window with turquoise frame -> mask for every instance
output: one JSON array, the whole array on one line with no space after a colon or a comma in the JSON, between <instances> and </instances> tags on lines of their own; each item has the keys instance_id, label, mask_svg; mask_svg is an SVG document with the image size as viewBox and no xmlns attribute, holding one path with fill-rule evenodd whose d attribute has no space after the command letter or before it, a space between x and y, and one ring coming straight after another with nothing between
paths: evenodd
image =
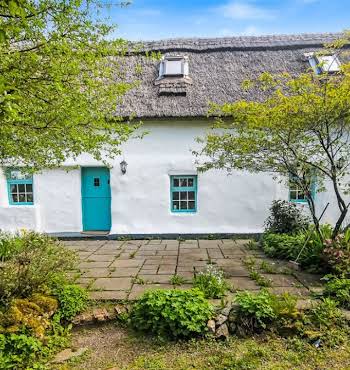
<instances>
[{"instance_id":1,"label":"window with turquoise frame","mask_svg":"<svg viewBox=\"0 0 350 370\"><path fill-rule=\"evenodd\" d=\"M7 179L9 202L10 205L34 205L33 188L33 180L32 176L23 173L19 170L15 169L11 169L7 171Z\"/></svg>"},{"instance_id":2,"label":"window with turquoise frame","mask_svg":"<svg viewBox=\"0 0 350 370\"><path fill-rule=\"evenodd\" d=\"M302 203L307 203L307 193L308 192L310 193L312 198L314 199L315 197L315 190L316 184L315 177L313 176L309 176L309 186L308 188L309 190L306 192L303 190L296 177L290 174L289 179L289 199L291 202Z\"/></svg>"},{"instance_id":3,"label":"window with turquoise frame","mask_svg":"<svg viewBox=\"0 0 350 370\"><path fill-rule=\"evenodd\" d=\"M197 176L193 175L189 176L170 176L171 186L171 211L177 213L193 213L197 211Z\"/></svg>"}]
</instances>

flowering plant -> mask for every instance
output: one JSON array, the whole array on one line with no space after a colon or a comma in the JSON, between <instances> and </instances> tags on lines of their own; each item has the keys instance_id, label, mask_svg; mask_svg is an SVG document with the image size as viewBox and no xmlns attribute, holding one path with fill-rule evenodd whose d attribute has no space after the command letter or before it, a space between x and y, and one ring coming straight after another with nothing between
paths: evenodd
<instances>
[{"instance_id":1,"label":"flowering plant","mask_svg":"<svg viewBox=\"0 0 350 370\"><path fill-rule=\"evenodd\" d=\"M229 287L225 279L224 280L224 275L223 271L219 269L213 264L208 264L205 269L205 270L197 274L194 279L194 284L193 282L194 287L199 288L204 294L206 298L220 298L224 296Z\"/></svg>"},{"instance_id":2,"label":"flowering plant","mask_svg":"<svg viewBox=\"0 0 350 370\"><path fill-rule=\"evenodd\" d=\"M324 247L323 254L328 264L333 271L338 275L350 275L350 232L348 231L344 234L340 234L333 240L327 238L324 242Z\"/></svg>"}]
</instances>

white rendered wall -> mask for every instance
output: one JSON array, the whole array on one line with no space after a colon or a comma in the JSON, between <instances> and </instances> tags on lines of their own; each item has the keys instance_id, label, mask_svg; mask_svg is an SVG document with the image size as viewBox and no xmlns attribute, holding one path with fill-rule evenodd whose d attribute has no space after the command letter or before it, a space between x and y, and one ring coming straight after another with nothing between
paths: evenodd
<instances>
[{"instance_id":1,"label":"white rendered wall","mask_svg":"<svg viewBox=\"0 0 350 370\"><path fill-rule=\"evenodd\" d=\"M211 171L198 175L197 212L192 214L184 213L171 213L170 208L170 174L197 174L191 150L198 147L194 139L203 135L208 127L207 123L191 121L185 122L161 122L145 123L143 129L150 133L141 140L132 140L123 146L123 158L128 162L127 173L122 176L119 164L122 158L116 158L111 165L112 223L111 234L205 233L254 233L263 231L263 223L267 216L269 207L273 199L288 199L288 189L282 184L276 183L269 174L254 175L242 172L236 172L228 176L225 171ZM81 173L80 166L103 166L85 154L75 162L67 161L64 168L45 171L34 176L34 206L9 206L5 176L0 175L0 229L12 231L23 227L48 232L80 232L82 228L81 195ZM315 199L320 210L330 200L331 206L325 216L324 221L333 222L338 213L333 199L326 193L320 193ZM72 165L79 166L72 169Z\"/></svg>"}]
</instances>

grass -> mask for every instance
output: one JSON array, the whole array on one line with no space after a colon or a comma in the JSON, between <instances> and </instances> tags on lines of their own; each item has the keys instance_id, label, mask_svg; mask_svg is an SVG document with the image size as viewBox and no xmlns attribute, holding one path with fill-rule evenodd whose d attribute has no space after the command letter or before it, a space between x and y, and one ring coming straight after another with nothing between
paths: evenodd
<instances>
[{"instance_id":1,"label":"grass","mask_svg":"<svg viewBox=\"0 0 350 370\"><path fill-rule=\"evenodd\" d=\"M172 276L170 280L170 283L173 285L179 286L186 283L186 279L183 277L179 275L176 274Z\"/></svg>"},{"instance_id":2,"label":"grass","mask_svg":"<svg viewBox=\"0 0 350 370\"><path fill-rule=\"evenodd\" d=\"M282 370L287 369L310 370L320 369L344 370L350 368L350 343L348 338L343 346L335 348L317 348L313 345L299 339L286 339L274 336L257 336L253 338L241 339L231 337L228 342L208 340L195 340L187 342L161 342L149 337L138 336L115 324L109 324L103 326L80 329L73 334L73 344L90 348L87 355L71 364L66 365L59 370L86 370L107 369L114 366L121 370L187 370L191 369L204 370Z\"/></svg>"}]
</instances>

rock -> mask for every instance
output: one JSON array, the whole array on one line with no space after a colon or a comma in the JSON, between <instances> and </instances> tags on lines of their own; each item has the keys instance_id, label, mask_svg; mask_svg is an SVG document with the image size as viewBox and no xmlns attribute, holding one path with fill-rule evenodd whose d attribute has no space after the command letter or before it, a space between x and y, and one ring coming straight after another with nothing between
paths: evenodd
<instances>
[{"instance_id":1,"label":"rock","mask_svg":"<svg viewBox=\"0 0 350 370\"><path fill-rule=\"evenodd\" d=\"M91 323L94 321L94 318L92 314L90 313L82 313L84 314L77 315L72 321L73 324L76 325Z\"/></svg>"},{"instance_id":2,"label":"rock","mask_svg":"<svg viewBox=\"0 0 350 370\"><path fill-rule=\"evenodd\" d=\"M224 314L220 314L216 317L215 322L216 320L216 325L219 326L226 322L227 320L227 316L223 315Z\"/></svg>"},{"instance_id":3,"label":"rock","mask_svg":"<svg viewBox=\"0 0 350 370\"><path fill-rule=\"evenodd\" d=\"M114 309L117 315L118 316L122 314L124 314L128 312L127 308L124 306L126 305L118 304L114 307Z\"/></svg>"},{"instance_id":4,"label":"rock","mask_svg":"<svg viewBox=\"0 0 350 370\"><path fill-rule=\"evenodd\" d=\"M76 350L73 350L68 348L58 353L51 362L57 364L62 363L76 357L78 357L84 354L88 349L86 348L80 348Z\"/></svg>"},{"instance_id":5,"label":"rock","mask_svg":"<svg viewBox=\"0 0 350 370\"><path fill-rule=\"evenodd\" d=\"M237 326L235 322L233 321L231 322L229 322L228 325L229 333L234 334L236 332L237 328Z\"/></svg>"},{"instance_id":6,"label":"rock","mask_svg":"<svg viewBox=\"0 0 350 370\"><path fill-rule=\"evenodd\" d=\"M225 324L223 324L217 328L215 335L216 338L227 339L229 335L228 326Z\"/></svg>"},{"instance_id":7,"label":"rock","mask_svg":"<svg viewBox=\"0 0 350 370\"><path fill-rule=\"evenodd\" d=\"M344 318L348 321L350 321L350 311L348 310L342 309L342 314L343 312Z\"/></svg>"},{"instance_id":8,"label":"rock","mask_svg":"<svg viewBox=\"0 0 350 370\"><path fill-rule=\"evenodd\" d=\"M225 316L229 316L229 314L231 310L231 306L226 306L223 310L222 308L221 314Z\"/></svg>"},{"instance_id":9,"label":"rock","mask_svg":"<svg viewBox=\"0 0 350 370\"><path fill-rule=\"evenodd\" d=\"M303 311L306 310L311 309L316 302L315 300L309 299L299 299L296 304L296 308Z\"/></svg>"},{"instance_id":10,"label":"rock","mask_svg":"<svg viewBox=\"0 0 350 370\"><path fill-rule=\"evenodd\" d=\"M207 324L207 327L209 331L211 334L215 334L215 327L216 329L215 321L213 320L209 320Z\"/></svg>"},{"instance_id":11,"label":"rock","mask_svg":"<svg viewBox=\"0 0 350 370\"><path fill-rule=\"evenodd\" d=\"M108 311L104 308L98 308L93 310L93 316L97 321L101 322L105 321L109 319L109 315Z\"/></svg>"}]
</instances>

